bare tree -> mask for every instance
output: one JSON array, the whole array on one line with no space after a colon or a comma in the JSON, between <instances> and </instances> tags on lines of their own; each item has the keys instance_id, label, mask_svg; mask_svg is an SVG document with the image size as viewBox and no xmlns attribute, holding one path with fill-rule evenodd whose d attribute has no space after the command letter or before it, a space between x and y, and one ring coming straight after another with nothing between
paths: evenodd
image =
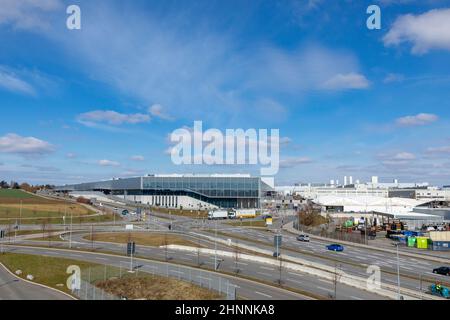
<instances>
[{"instance_id":1,"label":"bare tree","mask_svg":"<svg viewBox=\"0 0 450 320\"><path fill-rule=\"evenodd\" d=\"M164 241L165 257L165 261L167 262L170 258L168 256L168 249L167 245L168 246L167 234L168 233L164 232Z\"/></svg>"},{"instance_id":2,"label":"bare tree","mask_svg":"<svg viewBox=\"0 0 450 320\"><path fill-rule=\"evenodd\" d=\"M197 254L197 263L199 267L201 266L200 257L200 238L198 238Z\"/></svg>"},{"instance_id":3,"label":"bare tree","mask_svg":"<svg viewBox=\"0 0 450 320\"><path fill-rule=\"evenodd\" d=\"M334 296L330 296L335 300L337 300L337 285L339 281L341 276L338 274L338 270L342 266L335 263L335 268L333 281L334 287Z\"/></svg>"},{"instance_id":4,"label":"bare tree","mask_svg":"<svg viewBox=\"0 0 450 320\"><path fill-rule=\"evenodd\" d=\"M47 228L46 221L45 219L41 219L41 226L42 236L42 240L45 240L45 236L46 228Z\"/></svg>"},{"instance_id":5,"label":"bare tree","mask_svg":"<svg viewBox=\"0 0 450 320\"><path fill-rule=\"evenodd\" d=\"M51 241L52 231L51 227L50 220L51 219L47 218L45 223L48 225L47 231L48 245L50 248L51 246Z\"/></svg>"}]
</instances>

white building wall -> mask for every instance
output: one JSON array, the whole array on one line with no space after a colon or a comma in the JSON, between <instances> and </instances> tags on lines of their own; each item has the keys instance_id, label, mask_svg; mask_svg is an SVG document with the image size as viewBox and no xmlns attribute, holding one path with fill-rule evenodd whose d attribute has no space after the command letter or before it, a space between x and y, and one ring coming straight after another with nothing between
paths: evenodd
<instances>
[{"instance_id":1,"label":"white building wall","mask_svg":"<svg viewBox=\"0 0 450 320\"><path fill-rule=\"evenodd\" d=\"M214 209L219 207L208 203L188 196L161 195L146 195L142 196L138 195L129 195L124 198L129 201L141 202L141 203L155 206L158 205L162 207L175 208L191 209L195 210L200 209Z\"/></svg>"}]
</instances>

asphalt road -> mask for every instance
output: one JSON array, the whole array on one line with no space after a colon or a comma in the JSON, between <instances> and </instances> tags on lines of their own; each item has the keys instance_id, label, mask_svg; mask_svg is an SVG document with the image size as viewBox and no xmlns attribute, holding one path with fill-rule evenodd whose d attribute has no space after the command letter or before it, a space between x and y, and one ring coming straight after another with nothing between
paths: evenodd
<instances>
[{"instance_id":1,"label":"asphalt road","mask_svg":"<svg viewBox=\"0 0 450 320\"><path fill-rule=\"evenodd\" d=\"M310 298L287 290L266 285L256 282L238 278L231 276L222 275L219 273L208 272L207 270L203 270L204 275L210 274L211 276L220 277L230 282L230 286L235 287L237 296L246 299L273 300L303 300ZM82 252L77 251L47 248L35 248L16 246L7 246L4 251L26 254L43 255L52 257L65 258L76 260L84 261L124 268L130 264L130 259L126 257L114 256L100 253ZM145 259L135 258L133 264L135 266L139 266L139 270L151 273L154 268L165 268L166 272L176 278L179 273L195 272L197 269L175 264L155 261L150 261Z\"/></svg>"},{"instance_id":2,"label":"asphalt road","mask_svg":"<svg viewBox=\"0 0 450 320\"><path fill-rule=\"evenodd\" d=\"M36 285L27 282L19 279L13 276L6 270L0 265L0 300L69 300L71 299L67 296L54 290L49 289Z\"/></svg>"},{"instance_id":3,"label":"asphalt road","mask_svg":"<svg viewBox=\"0 0 450 320\"><path fill-rule=\"evenodd\" d=\"M237 261L232 258L227 258L223 259L218 256L218 271L243 277L254 279L258 281L263 281L276 287L281 279L283 286L293 289L314 294L315 297L326 299L334 297L335 285L333 281L323 279L304 273L282 269L280 274L280 269L274 266L251 261ZM204 269L214 270L215 259L213 255L198 254L196 253L171 250L166 250L162 248L136 245L136 255L142 257L197 267ZM87 234L72 234L72 249L86 249L119 254L125 254L126 250L126 245L113 243L99 242L92 242L83 238ZM367 300L386 299L374 293L362 290L338 283L336 289L338 299L355 300L363 299ZM48 245L48 241L23 241L22 244L31 244ZM214 243L210 241L200 240L199 243L203 246L214 248ZM63 246L67 248L67 242L51 242L52 247L59 247ZM229 247L221 245L217 245L218 250L224 249L230 251ZM187 235L183 235L190 239L192 238ZM79 256L78 252L75 256Z\"/></svg>"},{"instance_id":4,"label":"asphalt road","mask_svg":"<svg viewBox=\"0 0 450 320\"><path fill-rule=\"evenodd\" d=\"M298 242L292 234L282 231L283 237L282 253L287 255L338 268L350 274L362 277L367 277L366 269L370 265L380 266L382 273L382 282L397 285L397 258L395 254L382 252L368 248L362 248L351 246L345 246L344 252L330 252L324 246L333 242L313 239L308 243ZM215 243L200 236L214 236L216 226L218 231L217 236L222 239L230 238L240 243L268 250L273 250L273 238L274 232L263 230L234 227L223 221L211 221L158 213L157 215L151 215L150 220L144 223L135 223L135 229L140 230L168 230L170 223L173 230L181 231L188 238L193 232L201 237L192 238L203 246L212 248ZM447 277L432 274L432 270L441 264L424 259L418 259L406 256L400 254L399 260L401 277L401 286L416 290L426 291L426 287L432 282L440 282L445 283L449 281ZM325 298L334 294L334 283L312 276L295 272L287 272L282 270L281 278L284 285L294 289L306 291ZM222 261L219 266L219 271L234 273L238 270L240 275L275 284L280 278L278 269L261 264L245 261L236 262L229 258ZM138 246L138 254L142 256L162 260L170 259L171 262L197 266L199 261L203 268L214 268L212 257L177 251L173 252L158 248ZM92 243L83 239L82 236L73 234L72 239L74 243L73 248L93 249L124 254L125 246L120 244ZM337 299L378 299L383 298L375 294L338 284ZM95 232L117 230L124 230L123 224L128 222L134 217L127 217L126 221L119 223L114 227L111 223L94 225ZM78 225L73 227L89 232L90 225ZM228 247L218 244L216 248L231 250ZM60 245L67 246L67 243L60 243L52 242L53 246ZM38 244L38 242L27 241L23 243L31 243ZM48 245L48 242L42 242L41 245Z\"/></svg>"}]
</instances>

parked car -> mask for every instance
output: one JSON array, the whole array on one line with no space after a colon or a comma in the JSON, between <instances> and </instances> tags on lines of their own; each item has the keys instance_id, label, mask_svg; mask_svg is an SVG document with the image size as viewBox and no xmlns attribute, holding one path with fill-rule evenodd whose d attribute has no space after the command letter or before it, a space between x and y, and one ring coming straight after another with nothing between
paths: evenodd
<instances>
[{"instance_id":1,"label":"parked car","mask_svg":"<svg viewBox=\"0 0 450 320\"><path fill-rule=\"evenodd\" d=\"M344 247L342 245L338 244L331 244L325 247L328 248L326 249L333 251L343 251L344 249Z\"/></svg>"},{"instance_id":2,"label":"parked car","mask_svg":"<svg viewBox=\"0 0 450 320\"><path fill-rule=\"evenodd\" d=\"M433 269L433 273L443 275L449 276L450 274L450 267L447 267L443 266L438 268Z\"/></svg>"},{"instance_id":3,"label":"parked car","mask_svg":"<svg viewBox=\"0 0 450 320\"><path fill-rule=\"evenodd\" d=\"M309 235L304 234L300 234L297 238L298 241L307 242L311 241L310 240Z\"/></svg>"}]
</instances>

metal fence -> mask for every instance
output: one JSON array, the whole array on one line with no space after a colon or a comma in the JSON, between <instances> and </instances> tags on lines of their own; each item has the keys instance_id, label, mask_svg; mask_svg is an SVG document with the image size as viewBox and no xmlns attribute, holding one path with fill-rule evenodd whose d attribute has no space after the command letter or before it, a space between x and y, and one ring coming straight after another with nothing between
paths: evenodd
<instances>
[{"instance_id":1,"label":"metal fence","mask_svg":"<svg viewBox=\"0 0 450 320\"><path fill-rule=\"evenodd\" d=\"M125 263L124 262L116 266L111 266L93 267L82 270L79 289L72 292L81 300L121 300L126 298L117 296L107 292L94 284L101 281L134 277L157 276L180 280L218 293L223 299L230 300L236 300L236 285L230 282L227 278L199 269L186 267L178 265L174 265L158 263L140 265Z\"/></svg>"}]
</instances>

